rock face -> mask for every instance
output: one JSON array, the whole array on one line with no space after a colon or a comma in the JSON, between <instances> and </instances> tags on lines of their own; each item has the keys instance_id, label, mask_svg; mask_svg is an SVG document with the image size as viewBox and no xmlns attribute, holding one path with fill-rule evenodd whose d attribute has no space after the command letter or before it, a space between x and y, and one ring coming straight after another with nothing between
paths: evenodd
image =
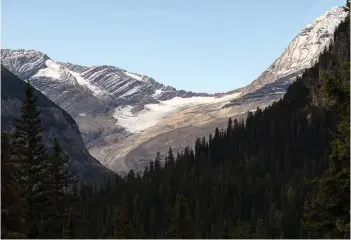
<instances>
[{"instance_id":1,"label":"rock face","mask_svg":"<svg viewBox=\"0 0 351 240\"><path fill-rule=\"evenodd\" d=\"M179 90L162 84L149 77L131 72L112 66L97 66L89 67L66 63L56 62L43 53L32 50L2 50L2 63L8 68L23 79L29 79L34 86L49 98L68 112L76 121L82 133L83 139L90 153L104 165L118 172L125 172L132 168L141 171L149 159L154 157L158 150L163 155L171 145L176 151L194 143L196 136L204 136L213 131L216 126L225 126L229 117L238 116L258 107L263 108L282 97L288 87L305 69L310 67L317 61L320 54L333 40L335 28L344 20L347 14L342 7L335 7L322 15L311 24L304 27L302 31L296 36L283 53L271 66L254 81L246 87L226 93L210 95L205 93L196 93Z\"/></svg>"},{"instance_id":2,"label":"rock face","mask_svg":"<svg viewBox=\"0 0 351 240\"><path fill-rule=\"evenodd\" d=\"M271 66L265 71L254 81L243 90L242 95L254 92L268 84L278 81L281 83L285 82L287 83L274 90L284 89L294 81L295 77L302 74L303 70L310 67L315 64L319 56L333 40L334 31L339 24L346 18L347 14L343 7L334 7L323 14L312 22L312 24L307 24L301 31L292 41L279 58L275 60Z\"/></svg>"},{"instance_id":3,"label":"rock face","mask_svg":"<svg viewBox=\"0 0 351 240\"><path fill-rule=\"evenodd\" d=\"M41 123L44 130L43 136L45 145L49 147L49 148L53 146L54 138L58 139L62 147L71 159L71 166L78 174L78 178L85 180L91 180L96 181L112 174L112 172L104 167L93 157L89 153L86 148L80 135L79 129L73 118L62 109L38 91L35 89L35 94L37 98L37 103L41 112ZM1 66L1 125L2 131L13 132L15 125L15 119L20 117L20 110L23 100L25 82L21 80L5 68L6 67Z\"/></svg>"}]
</instances>

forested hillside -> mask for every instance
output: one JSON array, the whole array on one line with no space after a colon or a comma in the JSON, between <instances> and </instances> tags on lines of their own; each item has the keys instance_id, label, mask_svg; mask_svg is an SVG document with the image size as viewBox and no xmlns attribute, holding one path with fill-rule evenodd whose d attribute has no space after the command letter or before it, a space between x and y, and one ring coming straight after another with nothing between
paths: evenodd
<instances>
[{"instance_id":1,"label":"forested hillside","mask_svg":"<svg viewBox=\"0 0 351 240\"><path fill-rule=\"evenodd\" d=\"M39 181L39 187L33 187L37 182L6 175L7 179L2 179L2 195L10 198L2 205L3 229L3 236L10 237L20 233L30 237L45 238L59 237L72 238L308 238L349 238L349 172L350 162L349 125L350 37L349 17L336 30L333 44L321 55L318 63L308 70L289 87L284 98L264 110L258 109L245 119L229 119L227 129L216 129L214 135L196 141L195 148L176 154L170 149L163 167L158 156L149 165L141 175L132 171L125 177L118 176L101 186L76 184L71 188L66 188L66 177L61 167L58 175L45 166L38 173L45 181ZM10 166L23 174L20 161L15 165L9 164L12 160L28 159L37 164L39 158L2 150L2 168L11 171ZM2 149L18 149L16 137L11 142L2 137ZM50 158L60 161L60 152L58 147L55 155ZM22 211L13 210L14 206L21 206ZM34 138L28 137L36 147ZM33 147L32 154L39 153ZM57 208L50 207L53 201ZM42 160L47 155L41 153ZM65 190L61 195L62 186Z\"/></svg>"}]
</instances>

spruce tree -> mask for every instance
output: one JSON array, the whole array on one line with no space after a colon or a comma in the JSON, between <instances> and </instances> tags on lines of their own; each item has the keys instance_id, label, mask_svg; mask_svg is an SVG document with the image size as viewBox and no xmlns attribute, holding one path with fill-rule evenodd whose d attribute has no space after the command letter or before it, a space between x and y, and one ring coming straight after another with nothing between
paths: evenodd
<instances>
[{"instance_id":1,"label":"spruce tree","mask_svg":"<svg viewBox=\"0 0 351 240\"><path fill-rule=\"evenodd\" d=\"M316 193L310 200L305 202L304 221L304 226L309 232L311 236L322 237L327 236L331 238L349 238L350 234L350 150L350 91L349 87L350 75L350 62L344 64L340 74L341 78L333 77L326 73L322 74L323 85L321 89L327 99L338 112L340 120L337 131L331 144L332 152L330 156L329 166L327 170L323 173L322 177L313 179L310 183L314 185L317 189Z\"/></svg>"},{"instance_id":2,"label":"spruce tree","mask_svg":"<svg viewBox=\"0 0 351 240\"><path fill-rule=\"evenodd\" d=\"M168 237L175 238L190 238L194 237L195 234L193 226L193 223L191 219L187 201L185 197L182 195L178 195L173 210L170 228L169 227Z\"/></svg>"},{"instance_id":3,"label":"spruce tree","mask_svg":"<svg viewBox=\"0 0 351 240\"><path fill-rule=\"evenodd\" d=\"M1 200L1 238L25 238L24 231L24 221L23 202L20 196L20 187L18 179L18 170L16 166L16 162L11 159L11 151L12 149L10 141L10 136L5 133L1 133Z\"/></svg>"},{"instance_id":4,"label":"spruce tree","mask_svg":"<svg viewBox=\"0 0 351 240\"><path fill-rule=\"evenodd\" d=\"M60 233L60 229L62 229L65 219L67 218L65 209L66 199L67 190L70 185L74 183L74 179L72 173L69 171L68 166L69 162L68 157L64 154L62 149L57 139L55 137L54 142L53 154L49 158L49 164L47 173L49 177L48 188L49 188L48 192L49 208L46 212L47 214L46 218L48 219L47 223L46 228L50 230L48 237L61 237Z\"/></svg>"},{"instance_id":5,"label":"spruce tree","mask_svg":"<svg viewBox=\"0 0 351 240\"><path fill-rule=\"evenodd\" d=\"M39 109L36 103L36 98L32 88L28 81L25 88L23 106L22 104L20 118L17 122L14 137L14 159L20 163L19 169L20 171L20 181L22 193L22 196L25 202L26 218L25 216L26 233L28 237L33 238L38 237L40 220L44 209L47 209L48 203L46 192L48 189L48 176L47 172L48 166L48 156L45 148L42 142L42 130L40 123L40 114Z\"/></svg>"},{"instance_id":6,"label":"spruce tree","mask_svg":"<svg viewBox=\"0 0 351 240\"><path fill-rule=\"evenodd\" d=\"M126 214L124 212L119 206L115 205L112 209L111 219L112 229L112 237L115 238L131 238L133 237L133 233L131 224L127 218Z\"/></svg>"},{"instance_id":7,"label":"spruce tree","mask_svg":"<svg viewBox=\"0 0 351 240\"><path fill-rule=\"evenodd\" d=\"M76 237L75 231L76 231L74 224L74 218L73 213L72 206L68 206L70 207L66 210L67 212L67 219L63 228L63 238L71 239Z\"/></svg>"},{"instance_id":8,"label":"spruce tree","mask_svg":"<svg viewBox=\"0 0 351 240\"><path fill-rule=\"evenodd\" d=\"M168 152L167 161L169 167L172 168L174 167L175 163L175 159L173 153L172 148L170 147Z\"/></svg>"},{"instance_id":9,"label":"spruce tree","mask_svg":"<svg viewBox=\"0 0 351 240\"><path fill-rule=\"evenodd\" d=\"M242 239L246 239L251 237L250 234L250 230L251 226L246 222L242 222L238 220L237 219L237 223L233 230L232 236L234 237L232 238Z\"/></svg>"}]
</instances>

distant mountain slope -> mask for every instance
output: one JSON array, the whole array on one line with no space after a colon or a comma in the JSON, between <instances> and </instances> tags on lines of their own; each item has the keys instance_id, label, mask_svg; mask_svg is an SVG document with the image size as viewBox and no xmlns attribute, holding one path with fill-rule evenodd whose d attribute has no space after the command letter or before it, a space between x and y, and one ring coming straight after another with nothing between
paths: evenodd
<instances>
[{"instance_id":1,"label":"distant mountain slope","mask_svg":"<svg viewBox=\"0 0 351 240\"><path fill-rule=\"evenodd\" d=\"M144 132L139 136L131 136L129 139L125 140L126 144L125 148L136 142L140 144L128 153L123 160L124 164L130 167L142 169L146 164L145 160L154 157L156 151L160 151L162 157L166 154L169 147L173 148L177 151L183 149L184 146L191 145L195 142L196 137L202 137L212 133L215 127L226 127L227 123L228 117L245 117L245 112L250 111L255 111L256 107L264 108L283 97L287 89L293 81L307 69L311 67L319 60L319 56L329 47L340 48L342 44L345 44L344 33L340 28L341 23L345 21L347 14L343 7L335 7L318 17L311 25L304 26L304 28L275 62L259 78L249 85L240 90L240 95L232 100L228 103L223 103L221 110L214 108L213 105L209 108L202 108L198 106L194 106L177 112L179 121L175 122L174 118L163 122L163 124ZM177 128L169 130L169 125L177 125ZM120 161L115 161L116 169L120 166ZM161 134L153 134L156 130ZM208 121L204 121L204 119L212 119ZM337 56L343 55L338 52ZM161 131L162 128L166 130Z\"/></svg>"},{"instance_id":2,"label":"distant mountain slope","mask_svg":"<svg viewBox=\"0 0 351 240\"><path fill-rule=\"evenodd\" d=\"M129 72L119 68L108 65L88 67L66 63L57 62L51 59L45 54L39 51L22 49L18 50L2 49L1 51L2 63L11 71L24 80L30 80L32 85L43 93L50 99L67 111L76 121L80 128L85 143L87 147L96 147L105 145L106 143L117 142L134 132L134 129L130 127L130 122L124 121L126 112L125 109L128 109L127 114L132 114L144 110L144 112L149 110L143 108L148 104L156 104L162 101L172 99L176 97L181 98L185 98L197 96L209 96L205 93L194 93L176 89L172 87L161 84L149 77L142 75ZM174 112L177 106L173 106L173 108L165 111L164 115ZM146 126L148 126L158 123L150 121ZM117 109L124 109L120 116Z\"/></svg>"},{"instance_id":3,"label":"distant mountain slope","mask_svg":"<svg viewBox=\"0 0 351 240\"><path fill-rule=\"evenodd\" d=\"M311 24L307 24L292 41L279 58L277 58L269 68L265 71L254 81L243 89L242 96L255 91L267 85L278 81L285 84L276 89L271 90L278 90L280 89L284 91L298 75L301 75L304 70L312 66L315 64L319 56L333 40L334 31L341 22L346 18L347 14L343 7L334 7L314 20Z\"/></svg>"},{"instance_id":4,"label":"distant mountain slope","mask_svg":"<svg viewBox=\"0 0 351 240\"><path fill-rule=\"evenodd\" d=\"M64 150L69 156L72 161L72 168L77 172L79 177L85 180L96 180L108 176L112 173L100 164L96 159L91 156L84 145L77 125L72 117L45 96L35 89L35 94L37 98L37 102L41 112L41 122L44 129L44 140L46 145L50 147L52 146L54 137L58 139ZM15 124L15 119L19 117L21 105L23 101L25 82L21 80L4 67L1 65L1 127L2 131L11 132L14 130Z\"/></svg>"},{"instance_id":5,"label":"distant mountain slope","mask_svg":"<svg viewBox=\"0 0 351 240\"><path fill-rule=\"evenodd\" d=\"M335 7L318 17L312 24L305 26L276 61L254 81L246 87L225 93L217 94L196 93L179 90L162 84L147 76L130 72L116 67L106 65L89 67L67 63L56 62L43 53L32 50L13 50L5 49L1 50L3 64L16 74L24 79L29 79L33 85L49 98L68 112L75 120L79 126L85 143L90 153L106 166L116 171L125 172L132 168L143 169L139 163L149 160L150 156L159 150L162 154L171 146L178 150L189 144L193 144L195 136L200 136L212 129L217 124L223 125L227 118L243 114L248 111L254 110L258 107L264 108L283 96L288 86L300 75L317 61L320 54L333 41L334 31L347 14L342 7Z\"/></svg>"}]
</instances>

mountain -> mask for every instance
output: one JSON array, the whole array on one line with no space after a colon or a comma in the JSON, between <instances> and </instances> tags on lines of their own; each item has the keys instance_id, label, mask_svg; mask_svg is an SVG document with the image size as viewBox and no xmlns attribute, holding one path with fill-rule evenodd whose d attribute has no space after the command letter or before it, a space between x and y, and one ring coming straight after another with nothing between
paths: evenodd
<instances>
[{"instance_id":1,"label":"mountain","mask_svg":"<svg viewBox=\"0 0 351 240\"><path fill-rule=\"evenodd\" d=\"M72 169L78 174L78 177L84 180L95 180L102 179L107 176L112 175L112 172L101 165L95 158L90 155L83 142L78 126L72 117L62 109L37 90L34 91L37 98L37 103L41 112L41 124L44 129L43 136L44 142L49 148L53 146L54 138L58 139L64 151L67 153L71 160ZM7 132L14 132L16 118L19 118L20 114L20 109L23 101L25 85L25 82L21 80L3 66L1 66L1 130Z\"/></svg>"},{"instance_id":2,"label":"mountain","mask_svg":"<svg viewBox=\"0 0 351 240\"><path fill-rule=\"evenodd\" d=\"M129 147L138 147L134 143L126 148L121 149L124 143L157 125L176 113L191 106L210 105L216 104L219 110L222 106L221 102L227 102L238 95L238 90L223 94L210 95L205 93L196 93L179 90L159 83L147 76L128 72L119 68L110 66L100 66L88 67L66 63L55 62L42 52L31 50L14 50L5 49L1 50L2 58L2 63L19 77L25 80L30 80L31 84L58 105L67 111L75 120L79 126L85 144L91 153L105 165L110 167L116 163L115 159L127 155ZM114 169L126 171L131 167L123 165L122 161L117 161L121 166L112 167ZM157 131L153 131L153 135L147 136L152 138Z\"/></svg>"},{"instance_id":3,"label":"mountain","mask_svg":"<svg viewBox=\"0 0 351 240\"><path fill-rule=\"evenodd\" d=\"M278 81L283 78L285 78L288 86L296 76L301 75L304 70L314 65L317 61L319 56L322 52L333 40L334 31L339 24L346 18L347 14L343 7L334 7L316 19L310 24L305 25L298 35L295 37L279 58L275 60L271 66L265 71L254 81L243 90L243 95L253 92L268 84Z\"/></svg>"},{"instance_id":4,"label":"mountain","mask_svg":"<svg viewBox=\"0 0 351 240\"><path fill-rule=\"evenodd\" d=\"M278 98L284 94L288 86L295 80L297 76L301 76L304 70L314 65L318 59L319 55L332 43L335 29L346 17L347 13L343 7L333 7L316 19L310 24L305 25L298 35L291 42L279 58L276 59L267 70L262 73L257 79L243 89L240 99L236 99L224 107L227 107L239 104L240 105L244 102L254 99L277 95Z\"/></svg>"},{"instance_id":5,"label":"mountain","mask_svg":"<svg viewBox=\"0 0 351 240\"><path fill-rule=\"evenodd\" d=\"M225 126L229 117L244 115L248 111L254 111L257 107L264 108L283 96L287 88L305 69L310 67L317 61L319 56L333 40L335 28L344 20L347 14L342 7L335 7L320 16L311 25L306 25L277 60L253 82L246 87L226 93L216 94L196 93L179 90L162 84L147 76L130 72L116 67L106 65L89 67L54 61L45 54L34 50L13 50L5 49L1 51L3 64L22 79L30 80L33 86L40 90L50 99L67 111L75 120L79 126L85 143L90 153L104 165L118 172L125 172L132 168L139 170L143 169L148 160L154 158L157 151L164 155L170 146L176 151L183 149L187 145L192 144L197 136L205 136L212 132L215 126Z\"/></svg>"}]
</instances>

